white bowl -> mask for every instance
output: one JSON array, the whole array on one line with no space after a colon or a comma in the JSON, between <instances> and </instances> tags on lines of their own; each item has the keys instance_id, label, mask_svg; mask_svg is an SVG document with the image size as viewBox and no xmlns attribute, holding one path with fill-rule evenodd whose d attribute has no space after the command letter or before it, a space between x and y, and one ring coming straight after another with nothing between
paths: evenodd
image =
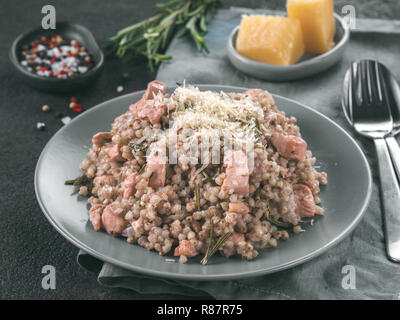
<instances>
[{"instance_id":1,"label":"white bowl","mask_svg":"<svg viewBox=\"0 0 400 320\"><path fill-rule=\"evenodd\" d=\"M345 22L339 15L335 14L335 22L336 28L334 37L335 47L325 53L317 55L309 53L305 53L296 64L288 66L281 66L268 64L248 59L237 52L236 47L236 39L239 26L232 31L227 42L227 50L229 59L234 67L251 76L271 81L283 81L294 80L310 76L323 71L329 68L339 61L342 57L346 46L349 40L350 31L348 26Z\"/></svg>"}]
</instances>

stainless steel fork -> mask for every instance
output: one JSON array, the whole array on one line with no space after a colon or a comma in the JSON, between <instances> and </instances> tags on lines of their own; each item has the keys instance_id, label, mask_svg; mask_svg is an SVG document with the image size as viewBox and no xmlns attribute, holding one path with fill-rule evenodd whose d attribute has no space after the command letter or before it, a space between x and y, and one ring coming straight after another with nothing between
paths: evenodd
<instances>
[{"instance_id":1,"label":"stainless steel fork","mask_svg":"<svg viewBox=\"0 0 400 320\"><path fill-rule=\"evenodd\" d=\"M400 148L395 138L395 137L400 131L400 86L396 79L392 73L387 67L380 63L382 74L384 81L388 86L388 99L390 107L392 117L393 121L393 130L391 135L385 137L386 142L389 149L393 165L397 174L398 179L400 180Z\"/></svg>"},{"instance_id":2,"label":"stainless steel fork","mask_svg":"<svg viewBox=\"0 0 400 320\"><path fill-rule=\"evenodd\" d=\"M387 84L382 74L381 66L376 60L362 60L352 64L351 68L347 72L344 80L342 105L347 119L358 133L366 137L373 139L376 147L380 179L381 201L383 211L387 254L391 261L400 262L400 190L385 139L393 130L393 122L389 102L387 96Z\"/></svg>"}]
</instances>

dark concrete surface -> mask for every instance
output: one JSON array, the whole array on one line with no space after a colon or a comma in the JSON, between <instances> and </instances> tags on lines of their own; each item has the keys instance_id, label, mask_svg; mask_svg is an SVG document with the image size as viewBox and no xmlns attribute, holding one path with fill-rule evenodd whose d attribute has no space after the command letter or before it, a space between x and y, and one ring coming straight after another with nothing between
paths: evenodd
<instances>
[{"instance_id":1,"label":"dark concrete surface","mask_svg":"<svg viewBox=\"0 0 400 320\"><path fill-rule=\"evenodd\" d=\"M42 17L41 8L50 1L42 1L2 0L0 4L0 195L0 299L152 299L182 298L171 296L147 296L124 290L104 288L97 283L95 275L80 268L75 261L78 250L66 240L47 222L36 201L33 184L34 168L41 151L49 139L62 125L61 121L53 116L58 110L74 115L68 110L69 94L49 94L36 91L19 82L8 60L8 51L12 42L18 34L39 26ZM152 14L156 0L143 1L123 0L115 1L71 0L69 1L51 1L56 8L58 21L65 20L82 24L90 29L103 47L106 43L106 39L121 28L138 21ZM132 79L124 84L125 89L124 93L144 88L147 82L154 78L154 74L147 71L145 65L132 63L124 64L115 59L107 59L105 69L100 79L91 87L76 93L84 107L88 108L118 95L115 88L121 84L121 77L124 72L131 73ZM400 19L400 4L398 0L336 0L336 11L340 12L342 6L346 4L355 5L357 17ZM266 1L246 0L224 1L225 8L231 5L275 9L284 9L285 0ZM44 290L41 286L42 277L41 270L43 266L49 264L56 268L57 281L55 290ZM44 121L47 125L46 131L38 131L35 126L37 121ZM53 110L49 113L43 113L40 107L47 103Z\"/></svg>"}]
</instances>

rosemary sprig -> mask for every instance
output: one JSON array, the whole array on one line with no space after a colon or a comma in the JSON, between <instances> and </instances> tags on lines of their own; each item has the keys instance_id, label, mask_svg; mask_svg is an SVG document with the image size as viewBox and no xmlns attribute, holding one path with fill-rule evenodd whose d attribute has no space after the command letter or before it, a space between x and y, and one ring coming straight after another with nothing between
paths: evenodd
<instances>
[{"instance_id":1,"label":"rosemary sprig","mask_svg":"<svg viewBox=\"0 0 400 320\"><path fill-rule=\"evenodd\" d=\"M178 36L181 37L190 34L195 44L198 51L209 51L204 39L204 36L207 31L206 25L209 23L216 8L220 6L222 0L170 0L167 2L157 4L158 13L154 16L125 28L121 30L114 36L110 40L111 48L120 59L129 54L133 58L146 57L150 70L153 70L159 63L169 61L172 57L163 54L176 31L180 29Z\"/></svg>"},{"instance_id":2,"label":"rosemary sprig","mask_svg":"<svg viewBox=\"0 0 400 320\"><path fill-rule=\"evenodd\" d=\"M231 232L227 232L227 233L220 237L212 248L205 256L201 261L201 262L204 266L209 260L224 244L231 236L232 234Z\"/></svg>"}]
</instances>

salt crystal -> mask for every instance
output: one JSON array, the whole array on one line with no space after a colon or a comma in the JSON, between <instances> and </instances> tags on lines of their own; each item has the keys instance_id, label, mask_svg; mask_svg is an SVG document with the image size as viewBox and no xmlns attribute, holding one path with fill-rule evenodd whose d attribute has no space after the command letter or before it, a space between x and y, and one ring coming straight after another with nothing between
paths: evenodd
<instances>
[{"instance_id":1,"label":"salt crystal","mask_svg":"<svg viewBox=\"0 0 400 320\"><path fill-rule=\"evenodd\" d=\"M71 120L72 119L68 116L64 116L66 117L61 118L61 120L65 125L69 123Z\"/></svg>"},{"instance_id":2,"label":"salt crystal","mask_svg":"<svg viewBox=\"0 0 400 320\"><path fill-rule=\"evenodd\" d=\"M27 61L23 60L25 61L21 61L21 65L26 66L27 66Z\"/></svg>"},{"instance_id":3,"label":"salt crystal","mask_svg":"<svg viewBox=\"0 0 400 320\"><path fill-rule=\"evenodd\" d=\"M124 87L122 86L118 86L117 89L118 94L119 93L123 91L124 89Z\"/></svg>"},{"instance_id":4,"label":"salt crystal","mask_svg":"<svg viewBox=\"0 0 400 320\"><path fill-rule=\"evenodd\" d=\"M40 71L41 70L37 71L37 74L41 76L49 77L50 76L50 72L49 70L41 71Z\"/></svg>"},{"instance_id":5,"label":"salt crystal","mask_svg":"<svg viewBox=\"0 0 400 320\"><path fill-rule=\"evenodd\" d=\"M51 56L53 56L57 57L57 58L61 56L61 53L58 48L53 48Z\"/></svg>"},{"instance_id":6,"label":"salt crystal","mask_svg":"<svg viewBox=\"0 0 400 320\"><path fill-rule=\"evenodd\" d=\"M44 129L46 125L44 124L46 123L41 122L37 122L36 125L37 129L42 130Z\"/></svg>"},{"instance_id":7,"label":"salt crystal","mask_svg":"<svg viewBox=\"0 0 400 320\"><path fill-rule=\"evenodd\" d=\"M52 70L55 72L53 73L57 73L62 69L64 68L62 67L60 62L54 62L52 65Z\"/></svg>"},{"instance_id":8,"label":"salt crystal","mask_svg":"<svg viewBox=\"0 0 400 320\"><path fill-rule=\"evenodd\" d=\"M67 66L71 66L72 64L76 63L76 59L73 57L69 57L65 59L64 58L63 62L66 63Z\"/></svg>"},{"instance_id":9,"label":"salt crystal","mask_svg":"<svg viewBox=\"0 0 400 320\"><path fill-rule=\"evenodd\" d=\"M60 47L61 48L63 52L68 52L72 50L72 47L70 46L65 45Z\"/></svg>"},{"instance_id":10,"label":"salt crystal","mask_svg":"<svg viewBox=\"0 0 400 320\"><path fill-rule=\"evenodd\" d=\"M79 66L78 69L79 72L82 73L86 73L88 69L87 67L83 66Z\"/></svg>"}]
</instances>

